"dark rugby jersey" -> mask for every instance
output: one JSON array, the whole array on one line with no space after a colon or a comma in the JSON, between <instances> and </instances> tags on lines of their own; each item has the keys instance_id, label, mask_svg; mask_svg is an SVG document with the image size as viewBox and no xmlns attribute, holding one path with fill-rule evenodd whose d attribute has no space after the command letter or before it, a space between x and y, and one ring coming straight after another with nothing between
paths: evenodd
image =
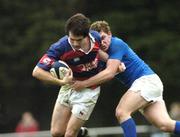
<instances>
[{"instance_id":1,"label":"dark rugby jersey","mask_svg":"<svg viewBox=\"0 0 180 137\"><path fill-rule=\"evenodd\" d=\"M87 54L80 50L74 50L69 41L68 36L65 36L62 38L57 42L51 45L51 46L40 60L37 65L38 66L43 69L47 71L51 68L51 66L55 61L60 60L65 61L69 66L72 69L74 78L81 80L86 79L97 74L100 70L101 69L100 66L98 52L100 45L100 38L99 34L95 31L90 31L89 36L91 44L91 47Z\"/></svg>"}]
</instances>

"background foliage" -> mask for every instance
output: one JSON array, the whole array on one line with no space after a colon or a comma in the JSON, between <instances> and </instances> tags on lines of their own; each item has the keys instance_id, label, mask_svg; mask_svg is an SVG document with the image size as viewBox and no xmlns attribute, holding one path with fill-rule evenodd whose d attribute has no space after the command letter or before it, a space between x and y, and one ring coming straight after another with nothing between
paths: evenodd
<instances>
[{"instance_id":1,"label":"background foliage","mask_svg":"<svg viewBox=\"0 0 180 137\"><path fill-rule=\"evenodd\" d=\"M166 1L160 0L140 0L136 1L132 0L121 1L113 0L109 1L105 0L55 0L51 1L47 0L30 0L32 1L16 0L10 1L4 0L0 0L0 48L1 46L0 55L1 59L0 70L0 132L12 132L22 112L27 110L32 111L36 118L39 120L42 130L48 130L53 107L58 91L58 87L44 85L44 84L31 77L32 70L41 56L48 47L62 36L64 35L64 23L73 13L81 12L90 17L91 21L100 20L107 20L111 26L113 34L121 38L125 41L160 75L164 84L165 91L164 96L168 106L172 102L180 99L180 95L179 91L180 87L180 76L179 72L180 68L179 62L180 56L180 12L179 8L180 4L179 0ZM113 80L103 85L100 99L93 114L87 124L89 126L110 126L118 124L114 116L114 111L120 97L123 93L124 88L118 84L116 80ZM144 120L140 120L137 115L137 123L145 122Z\"/></svg>"}]
</instances>

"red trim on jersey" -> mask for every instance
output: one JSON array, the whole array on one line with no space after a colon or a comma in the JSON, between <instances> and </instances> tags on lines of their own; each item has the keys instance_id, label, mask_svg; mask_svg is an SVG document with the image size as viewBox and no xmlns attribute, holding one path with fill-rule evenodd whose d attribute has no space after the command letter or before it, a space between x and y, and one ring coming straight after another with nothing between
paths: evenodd
<instances>
[{"instance_id":1,"label":"red trim on jersey","mask_svg":"<svg viewBox=\"0 0 180 137\"><path fill-rule=\"evenodd\" d=\"M94 44L94 46L92 50L93 51L97 51L101 48L99 48L100 46L98 42L96 41Z\"/></svg>"},{"instance_id":2,"label":"red trim on jersey","mask_svg":"<svg viewBox=\"0 0 180 137\"><path fill-rule=\"evenodd\" d=\"M63 61L71 59L78 57L80 57L84 55L84 53L80 51L76 51L72 50L71 51L64 53L61 57L60 55L60 60L65 60Z\"/></svg>"},{"instance_id":3,"label":"red trim on jersey","mask_svg":"<svg viewBox=\"0 0 180 137\"><path fill-rule=\"evenodd\" d=\"M46 55L45 53L42 58L41 58L39 62L42 64L45 64L47 66L51 66L54 62L55 60L52 58L48 57L47 53Z\"/></svg>"}]
</instances>

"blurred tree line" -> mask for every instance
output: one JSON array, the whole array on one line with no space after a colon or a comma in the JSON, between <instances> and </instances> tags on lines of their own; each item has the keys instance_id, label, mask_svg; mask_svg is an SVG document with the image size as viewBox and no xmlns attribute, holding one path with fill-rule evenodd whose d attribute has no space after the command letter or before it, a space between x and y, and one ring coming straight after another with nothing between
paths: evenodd
<instances>
[{"instance_id":1,"label":"blurred tree line","mask_svg":"<svg viewBox=\"0 0 180 137\"><path fill-rule=\"evenodd\" d=\"M180 58L180 1L178 0L167 1L159 0L140 0L136 1L132 0L121 1L113 0L55 0L51 1L47 0L30 0L32 1L16 0L10 1L4 0L0 0L0 58L1 56L0 70L0 132L6 132L13 131L14 127L23 111L29 110L33 112L41 124L41 129L49 129L50 119L55 99L58 93L58 87L50 86L44 84L31 77L32 70L41 56L43 55L45 50L62 36L64 35L64 25L66 20L75 13L80 12L88 16L92 21L101 20L107 20L111 26L113 34L121 38L125 41L159 74L164 83L165 93L164 92L165 98L168 104L172 102L180 99L180 95L179 91L180 87L180 76L179 72L180 68L179 62ZM115 106L118 102L119 98L123 93L123 87L118 84L115 79L103 85L100 100L88 124L94 126L110 126L117 124L114 115ZM112 100L109 99L111 95Z\"/></svg>"}]
</instances>

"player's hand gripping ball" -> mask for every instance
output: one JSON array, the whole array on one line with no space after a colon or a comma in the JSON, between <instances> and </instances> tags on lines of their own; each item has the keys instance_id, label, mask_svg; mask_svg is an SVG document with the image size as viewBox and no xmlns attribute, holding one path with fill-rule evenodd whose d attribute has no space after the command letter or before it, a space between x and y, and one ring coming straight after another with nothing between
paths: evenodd
<instances>
[{"instance_id":1,"label":"player's hand gripping ball","mask_svg":"<svg viewBox=\"0 0 180 137\"><path fill-rule=\"evenodd\" d=\"M53 76L59 79L63 79L67 72L68 72L69 66L64 62L60 60L55 62L54 62L51 67L50 72Z\"/></svg>"}]
</instances>

